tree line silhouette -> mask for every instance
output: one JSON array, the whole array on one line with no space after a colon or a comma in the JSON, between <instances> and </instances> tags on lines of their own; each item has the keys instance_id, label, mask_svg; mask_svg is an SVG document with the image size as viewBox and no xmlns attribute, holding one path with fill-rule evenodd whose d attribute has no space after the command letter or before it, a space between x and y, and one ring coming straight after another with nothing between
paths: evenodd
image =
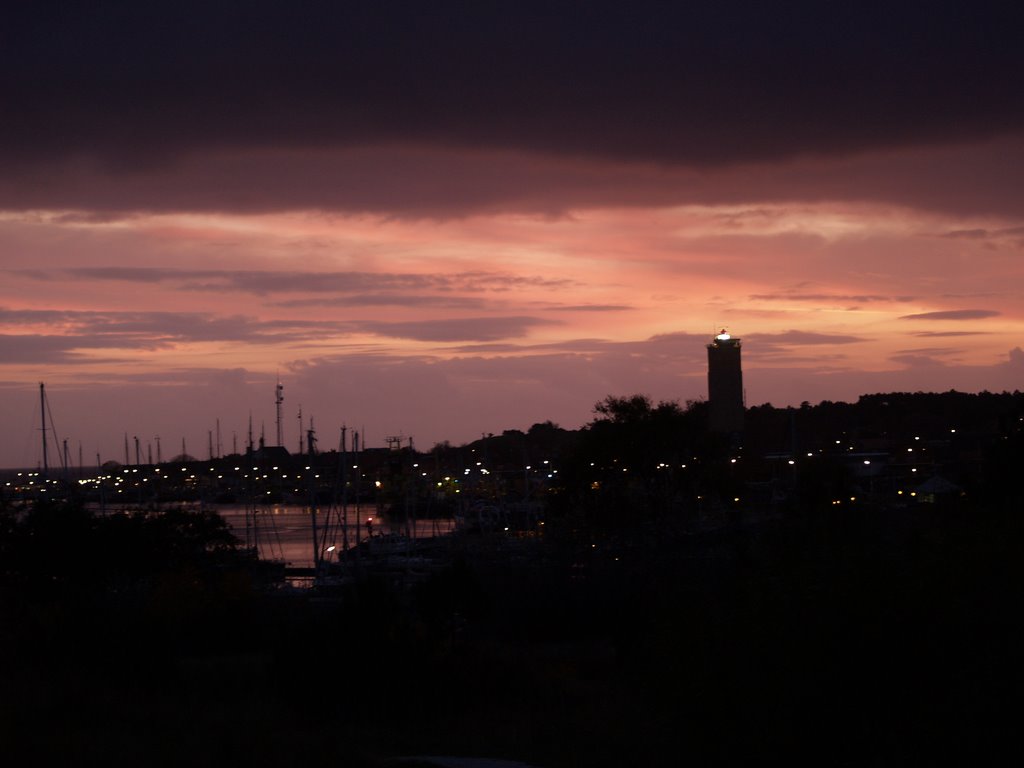
<instances>
[{"instance_id":1,"label":"tree line silhouette","mask_svg":"<svg viewBox=\"0 0 1024 768\"><path fill-rule=\"evenodd\" d=\"M408 588L370 577L337 595L268 591L266 578L215 514L181 511L99 516L72 502L0 505L0 736L12 754L155 764L374 765L396 755L472 754L521 759L543 766L662 764L732 765L776 756L796 764L899 765L943 759L998 765L1015 749L1016 701L1023 672L1024 622L1016 608L1024 585L1019 470L1024 453L1022 395L871 395L854 404L750 408L743 442L707 432L705 403L656 403L641 395L606 398L582 430L564 430L550 423L437 450L440 464L473 450L494 467L547 457L560 471L536 489L548 503L543 536L463 536L442 567ZM963 492L933 503L830 503L830 496L868 482L849 470L849 453L907 452L905 447L928 446L923 464L954 479ZM729 504L776 482L784 498L759 498L752 514ZM794 479L786 456L823 458Z\"/></svg>"}]
</instances>

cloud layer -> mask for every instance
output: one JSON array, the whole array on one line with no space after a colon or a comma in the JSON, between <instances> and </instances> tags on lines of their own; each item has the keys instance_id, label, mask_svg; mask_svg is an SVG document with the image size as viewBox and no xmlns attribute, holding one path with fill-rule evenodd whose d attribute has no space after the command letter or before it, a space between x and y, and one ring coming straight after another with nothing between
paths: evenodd
<instances>
[{"instance_id":1,"label":"cloud layer","mask_svg":"<svg viewBox=\"0 0 1024 768\"><path fill-rule=\"evenodd\" d=\"M1021 10L1010 3L830 5L800 1L779 8L744 0L701 6L659 3L516 4L370 2L312 2L295 9L267 0L255 0L240 15L235 4L190 1L147 5L125 2L59 9L24 3L7 18L0 62L8 104L0 144L29 161L51 153L93 154L127 173L184 152L228 147L351 146L385 142L417 142L663 161L702 166L816 153L843 153L905 144L983 138L1022 126L1024 107L1012 94L1022 75Z\"/></svg>"},{"instance_id":2,"label":"cloud layer","mask_svg":"<svg viewBox=\"0 0 1024 768\"><path fill-rule=\"evenodd\" d=\"M71 435L115 455L123 431L176 434L201 445L214 418L240 429L249 409L265 420L277 375L285 379L288 408L303 406L326 431L346 420L380 432L415 434L420 444L550 420L577 427L604 395L645 392L660 400L703 396L707 340L723 325L742 338L748 402L785 405L894 389L996 389L1019 386L1024 324L1021 260L1024 243L1024 100L1014 97L1024 76L1023 9L1013 4L754 3L494 3L314 2L295 7L267 0L238 4L185 0L175 3L116 2L68 7L26 2L7 12L0 34L0 368L0 418L7 429L36 435L29 415L41 379L51 387ZM34 463L16 438L0 447L0 465Z\"/></svg>"}]
</instances>

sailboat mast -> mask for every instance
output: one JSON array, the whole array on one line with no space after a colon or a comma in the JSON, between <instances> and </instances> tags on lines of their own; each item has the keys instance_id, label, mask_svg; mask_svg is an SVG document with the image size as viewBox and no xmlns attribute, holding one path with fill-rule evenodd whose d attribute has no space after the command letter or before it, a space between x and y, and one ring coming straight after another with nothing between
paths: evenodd
<instances>
[{"instance_id":1,"label":"sailboat mast","mask_svg":"<svg viewBox=\"0 0 1024 768\"><path fill-rule=\"evenodd\" d=\"M347 428L344 424L341 428L341 435L339 455L340 457L339 480L341 484L341 514L343 545L343 552L347 553L349 547L347 514L348 516L347 503L346 468L347 456Z\"/></svg>"},{"instance_id":2,"label":"sailboat mast","mask_svg":"<svg viewBox=\"0 0 1024 768\"><path fill-rule=\"evenodd\" d=\"M41 382L39 386L40 388L40 396L42 436L42 443L43 465L44 477L48 475L48 460L47 437L46 414L45 394L44 383Z\"/></svg>"},{"instance_id":3,"label":"sailboat mast","mask_svg":"<svg viewBox=\"0 0 1024 768\"><path fill-rule=\"evenodd\" d=\"M306 467L307 479L307 484L309 491L309 503L313 549L313 560L315 571L318 573L320 569L321 559L321 543L320 545L317 523L317 504L316 487L314 481L316 476L312 464Z\"/></svg>"}]
</instances>

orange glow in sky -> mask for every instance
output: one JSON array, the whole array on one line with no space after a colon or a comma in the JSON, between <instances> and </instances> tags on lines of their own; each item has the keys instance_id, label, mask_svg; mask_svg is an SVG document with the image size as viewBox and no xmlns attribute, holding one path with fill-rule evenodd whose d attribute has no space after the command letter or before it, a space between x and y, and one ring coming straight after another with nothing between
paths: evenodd
<instances>
[{"instance_id":1,"label":"orange glow in sky","mask_svg":"<svg viewBox=\"0 0 1024 768\"><path fill-rule=\"evenodd\" d=\"M342 424L363 426L368 446L391 434L413 435L420 449L550 420L572 429L591 420L593 404L611 394L684 400L706 396L706 342L723 327L741 338L747 403L783 406L892 390L1016 390L1024 379L1024 195L1024 113L1015 94L1024 68L1014 8L930 7L925 35L917 8L816 4L779 13L759 3L692 5L549 7L477 4L447 15L425 5L395 14L387 4L326 4L294 13L257 2L240 28L235 10L185 2L154 8L168 23L103 7L55 19L41 6L22 4L11 45L0 49L6 115L0 126L0 423L11 438L0 442L0 467L38 463L38 382L47 382L58 428L89 457L118 455L125 433L202 445L217 418L227 433L273 420L273 387L281 376L287 412L313 415L325 446ZM295 418L285 424L286 443L298 445Z\"/></svg>"},{"instance_id":2,"label":"orange glow in sky","mask_svg":"<svg viewBox=\"0 0 1024 768\"><path fill-rule=\"evenodd\" d=\"M2 332L27 344L2 365L7 385L25 391L45 379L59 404L65 390L153 393L152 388L199 389L195 409L207 420L218 416L241 424L250 408L267 416L269 381L280 372L290 402L357 424L360 418L382 430L421 431L427 441L467 439L483 430L522 428L547 417L573 428L586 420L591 404L605 395L643 391L661 399L704 397L703 343L722 325L743 338L748 404L844 399L881 388L925 389L1011 385L1009 353L1024 336L1016 236L949 237L958 230L998 232L1007 222L951 220L943 215L871 205L778 205L589 208L552 216L508 213L431 220L303 212L268 214L148 214L95 222L51 212L6 215L0 223L6 250ZM390 384L397 402L382 401L380 389L366 383L339 402L330 393L345 393L348 361L359 376L410 377ZM236 372L244 406L229 413L234 394L209 391L226 370ZM487 423L462 426L457 405L475 397ZM419 413L446 397L450 420L430 425ZM151 423L171 419L152 412ZM424 387L415 378L430 371Z\"/></svg>"}]
</instances>

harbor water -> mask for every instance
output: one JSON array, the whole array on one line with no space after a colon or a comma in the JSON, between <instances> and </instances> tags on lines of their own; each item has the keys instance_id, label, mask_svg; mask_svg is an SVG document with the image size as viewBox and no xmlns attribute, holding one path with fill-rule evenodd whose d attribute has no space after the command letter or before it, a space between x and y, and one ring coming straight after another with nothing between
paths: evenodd
<instances>
[{"instance_id":1,"label":"harbor water","mask_svg":"<svg viewBox=\"0 0 1024 768\"><path fill-rule=\"evenodd\" d=\"M244 546L257 548L261 559L280 561L290 568L308 568L314 565L313 517L309 507L297 505L273 505L253 506L225 504L213 507L229 524L234 534ZM381 515L375 505L348 505L343 516L340 508L318 508L316 518L318 545L324 559L335 557L346 545L350 548L372 536L396 534L419 538L426 538L448 534L454 529L454 521L450 519L422 519L393 521Z\"/></svg>"}]
</instances>

